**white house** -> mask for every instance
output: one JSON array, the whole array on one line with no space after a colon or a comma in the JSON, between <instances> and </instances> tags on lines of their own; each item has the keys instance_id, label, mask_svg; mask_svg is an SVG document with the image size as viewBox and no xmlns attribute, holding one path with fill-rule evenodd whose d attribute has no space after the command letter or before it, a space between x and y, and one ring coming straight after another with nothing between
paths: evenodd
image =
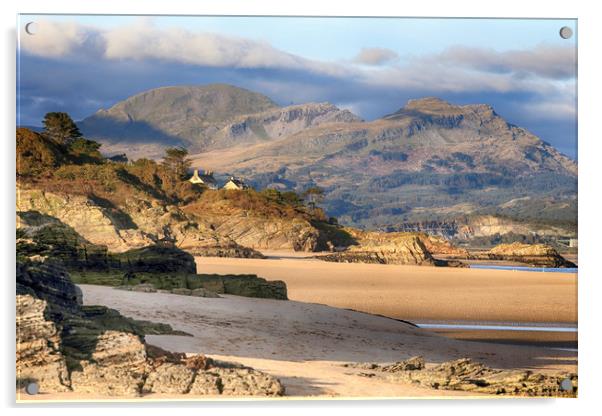
<instances>
[{"instance_id":1,"label":"white house","mask_svg":"<svg viewBox=\"0 0 602 416\"><path fill-rule=\"evenodd\" d=\"M189 180L191 183L204 185L210 189L218 189L217 183L213 175L213 171L206 171L200 175L198 169L195 169L192 176Z\"/></svg>"},{"instance_id":2,"label":"white house","mask_svg":"<svg viewBox=\"0 0 602 416\"><path fill-rule=\"evenodd\" d=\"M230 177L230 178L222 188L222 189L231 190L242 190L247 189L250 187L249 186L245 184L243 180L238 178Z\"/></svg>"}]
</instances>

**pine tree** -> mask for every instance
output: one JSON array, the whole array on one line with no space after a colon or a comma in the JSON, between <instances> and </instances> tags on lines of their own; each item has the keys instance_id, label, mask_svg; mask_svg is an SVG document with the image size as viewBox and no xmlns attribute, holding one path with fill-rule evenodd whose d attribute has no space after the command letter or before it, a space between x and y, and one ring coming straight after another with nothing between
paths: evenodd
<instances>
[{"instance_id":1,"label":"pine tree","mask_svg":"<svg viewBox=\"0 0 602 416\"><path fill-rule=\"evenodd\" d=\"M187 158L188 154L188 150L182 147L167 148L165 154L163 158L163 165L167 168L168 172L172 174L175 180L179 180L184 179L187 172L191 165L191 161Z\"/></svg>"},{"instance_id":2,"label":"pine tree","mask_svg":"<svg viewBox=\"0 0 602 416\"><path fill-rule=\"evenodd\" d=\"M61 144L66 145L72 141L81 138L82 135L77 126L68 113L60 112L50 112L45 115L43 120L44 128L44 132L46 136Z\"/></svg>"}]
</instances>

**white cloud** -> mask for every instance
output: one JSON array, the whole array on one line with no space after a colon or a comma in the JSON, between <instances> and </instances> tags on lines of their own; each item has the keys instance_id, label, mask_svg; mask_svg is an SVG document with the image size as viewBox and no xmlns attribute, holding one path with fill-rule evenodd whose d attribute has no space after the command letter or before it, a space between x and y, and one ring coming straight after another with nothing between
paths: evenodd
<instances>
[{"instance_id":1,"label":"white cloud","mask_svg":"<svg viewBox=\"0 0 602 416\"><path fill-rule=\"evenodd\" d=\"M524 110L531 112L539 111L552 115L569 114L568 110L574 107L574 94L569 93L575 82L575 49L541 45L533 49L501 52L487 49L452 47L438 54L411 57L400 63L394 50L379 48L363 48L352 62L331 62L311 60L276 48L265 42L213 33L195 32L177 28L157 28L149 18L132 24L111 29L102 29L70 23L42 21L38 22L38 34L32 36L22 35L21 47L28 53L46 57L89 56L110 61L115 60L162 61L212 67L289 69L358 82L364 85L403 90L427 91L433 94L473 92L528 93L541 97L540 103ZM308 96L314 94L321 85L304 85L304 77L299 77L299 83L289 83L288 88L307 92ZM258 82L270 83L269 79ZM282 85L271 87L282 89Z\"/></svg>"},{"instance_id":2,"label":"white cloud","mask_svg":"<svg viewBox=\"0 0 602 416\"><path fill-rule=\"evenodd\" d=\"M490 49L469 48L460 46L450 47L442 53L431 58L437 62L460 66L486 72L501 73L531 74L545 78L558 79L568 79L576 76L576 49L571 47L554 47L543 44L528 50L513 50L500 52Z\"/></svg>"},{"instance_id":3,"label":"white cloud","mask_svg":"<svg viewBox=\"0 0 602 416\"><path fill-rule=\"evenodd\" d=\"M563 98L551 99L528 103L521 104L522 110L532 115L532 118L538 120L566 120L575 119L577 115L576 105L574 100Z\"/></svg>"},{"instance_id":4,"label":"white cloud","mask_svg":"<svg viewBox=\"0 0 602 416\"><path fill-rule=\"evenodd\" d=\"M358 54L352 61L361 64L377 66L375 65L381 65L392 62L399 59L399 55L395 52L389 49L383 48L378 48L362 48Z\"/></svg>"},{"instance_id":5,"label":"white cloud","mask_svg":"<svg viewBox=\"0 0 602 416\"><path fill-rule=\"evenodd\" d=\"M346 67L335 63L315 61L282 51L265 42L211 33L193 32L174 27L165 29L156 28L151 19L145 18L132 24L106 30L64 22L39 21L38 36L23 35L21 46L27 52L35 55L54 58L60 58L71 54L96 53L99 58L111 60L161 60L202 66L217 67L252 68L278 68L301 69L333 76L342 76L348 73Z\"/></svg>"},{"instance_id":6,"label":"white cloud","mask_svg":"<svg viewBox=\"0 0 602 416\"><path fill-rule=\"evenodd\" d=\"M21 47L28 52L39 56L48 57L62 57L71 53L85 42L88 35L88 29L75 23L70 23L66 22L62 23L41 20L36 23L36 34L32 35L27 34L24 29L20 37Z\"/></svg>"},{"instance_id":7,"label":"white cloud","mask_svg":"<svg viewBox=\"0 0 602 416\"><path fill-rule=\"evenodd\" d=\"M188 64L194 64L208 66L249 68L254 67L292 67L301 63L302 59L291 54L285 53L274 48L269 44L241 38L228 37L212 33L204 33L192 32L177 28L159 29L146 19L133 25L124 26L105 33L106 47L104 55L107 59L135 59L139 60L150 59L170 60Z\"/></svg>"}]
</instances>

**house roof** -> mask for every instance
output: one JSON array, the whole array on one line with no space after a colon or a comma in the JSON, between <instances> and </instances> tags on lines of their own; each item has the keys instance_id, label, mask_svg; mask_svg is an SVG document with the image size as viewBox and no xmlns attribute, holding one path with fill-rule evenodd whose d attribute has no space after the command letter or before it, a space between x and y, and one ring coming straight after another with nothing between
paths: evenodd
<instances>
[{"instance_id":1,"label":"house roof","mask_svg":"<svg viewBox=\"0 0 602 416\"><path fill-rule=\"evenodd\" d=\"M216 181L212 174L199 174L198 176L203 182L208 183L212 183L212 184L216 183Z\"/></svg>"}]
</instances>

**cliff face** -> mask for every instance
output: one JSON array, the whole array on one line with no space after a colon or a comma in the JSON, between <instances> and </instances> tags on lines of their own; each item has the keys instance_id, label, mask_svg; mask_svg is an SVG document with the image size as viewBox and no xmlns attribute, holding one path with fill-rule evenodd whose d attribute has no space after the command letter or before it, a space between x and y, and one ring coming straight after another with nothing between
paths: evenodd
<instances>
[{"instance_id":1,"label":"cliff face","mask_svg":"<svg viewBox=\"0 0 602 416\"><path fill-rule=\"evenodd\" d=\"M307 221L300 219L265 218L249 216L242 212L237 214L225 215L214 215L200 219L221 235L226 236L240 245L259 250L266 249L275 250L284 249L311 252L320 250L320 232Z\"/></svg>"},{"instance_id":2,"label":"cliff face","mask_svg":"<svg viewBox=\"0 0 602 416\"><path fill-rule=\"evenodd\" d=\"M284 249L299 251L318 251L327 249L329 238L312 222L316 219L303 207L284 203L268 199L265 194L252 191L248 192L239 192L218 191L204 194L196 201L181 209L205 227L226 238L230 239L240 245L260 250L265 249L277 250ZM324 220L318 220L321 224Z\"/></svg>"},{"instance_id":3,"label":"cliff face","mask_svg":"<svg viewBox=\"0 0 602 416\"><path fill-rule=\"evenodd\" d=\"M232 240L194 221L175 206L163 204L155 200L129 198L125 205L118 208L107 206L81 195L60 194L33 189L19 189L17 197L17 213L37 212L50 217L48 222L55 218L72 228L89 242L98 245L104 245L112 252L123 252L130 249L144 247L163 241L172 243L179 247L196 255L243 257L261 257L260 253L237 244ZM28 226L27 221L23 215L18 215L17 228Z\"/></svg>"},{"instance_id":4,"label":"cliff face","mask_svg":"<svg viewBox=\"0 0 602 416\"><path fill-rule=\"evenodd\" d=\"M144 329L153 324L130 320L107 308L82 306L78 290L71 282L68 275L58 266L29 261L17 264L17 319L16 323L17 361L17 386L22 387L32 382L37 382L41 393L70 391L117 397L124 396L138 396L148 393L165 393L207 395L255 395L266 396L283 395L284 389L276 378L249 368L228 364L215 362L202 356L186 357L182 354L173 354L144 344ZM159 326L163 331L150 333L169 333L172 329Z\"/></svg>"},{"instance_id":5,"label":"cliff face","mask_svg":"<svg viewBox=\"0 0 602 416\"><path fill-rule=\"evenodd\" d=\"M464 256L468 255L468 251L465 249L456 247L444 238L439 236L431 235L424 233L417 233L418 238L421 240L425 247L431 254L436 255L441 254L445 255Z\"/></svg>"},{"instance_id":6,"label":"cliff face","mask_svg":"<svg viewBox=\"0 0 602 416\"><path fill-rule=\"evenodd\" d=\"M240 117L234 122L226 126L216 133L208 143L204 145L203 150L212 150L245 144L253 144L280 139L313 127L341 123L359 122L361 119L347 110L342 110L329 103L309 103L300 105L295 105L277 109L273 109L256 114Z\"/></svg>"}]
</instances>

